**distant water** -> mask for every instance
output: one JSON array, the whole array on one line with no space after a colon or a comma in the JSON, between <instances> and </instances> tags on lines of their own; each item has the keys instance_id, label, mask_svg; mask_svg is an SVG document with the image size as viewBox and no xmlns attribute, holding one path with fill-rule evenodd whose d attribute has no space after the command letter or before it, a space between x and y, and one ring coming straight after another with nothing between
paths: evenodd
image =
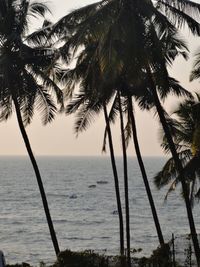
<instances>
[{"instance_id":1,"label":"distant water","mask_svg":"<svg viewBox=\"0 0 200 267\"><path fill-rule=\"evenodd\" d=\"M99 251L106 249L106 253L113 254L119 253L118 217L116 213L116 204L112 172L109 158L105 157L37 157L48 199L51 212L60 246L62 250L67 248L72 250L91 249ZM42 261L49 263L54 261L55 257L36 181L31 165L27 157L0 157L0 249L4 251L8 263L13 263L25 261L35 265ZM152 250L156 248L158 244L156 233L144 187L136 159L130 157L129 162L130 206L131 228L131 247L144 249L137 256L150 254ZM178 190L169 196L167 203L163 203L166 190L157 191L152 182L152 177L158 172L166 159L151 157L145 159L145 163L164 235L166 240L170 239L171 233L180 234L189 233L185 209ZM122 158L117 158L118 169L120 178L122 200L124 195L123 191ZM199 214L196 207L194 211L198 231L200 231ZM103 181L108 183L98 183Z\"/></svg>"}]
</instances>

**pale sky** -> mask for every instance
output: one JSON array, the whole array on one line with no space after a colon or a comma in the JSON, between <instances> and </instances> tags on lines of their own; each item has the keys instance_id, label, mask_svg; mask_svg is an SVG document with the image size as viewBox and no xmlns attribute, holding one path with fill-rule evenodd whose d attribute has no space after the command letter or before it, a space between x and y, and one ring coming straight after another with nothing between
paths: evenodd
<instances>
[{"instance_id":1,"label":"pale sky","mask_svg":"<svg viewBox=\"0 0 200 267\"><path fill-rule=\"evenodd\" d=\"M32 124L26 128L35 154L36 155L101 155L101 150L104 128L105 124L103 118L97 117L94 124L92 124L88 130L76 138L73 132L73 118L62 115L58 115L52 123L46 126L42 126L40 119L36 115ZM144 156L156 156L163 155L159 145L158 136L158 124L153 115L146 112L141 112L136 107L136 113L135 113L137 124L139 140L141 145L141 151ZM15 115L14 112L11 120L0 124L0 131L1 135L0 142L0 155L27 155L26 151L18 126ZM189 41L191 52L191 59L187 62L179 58L175 63L173 69L169 71L173 76L175 78L181 81L181 84L190 90L200 91L200 86L199 82L189 83L189 73L192 67L193 57L199 46L199 39L195 38L190 34L186 33L184 37ZM91 0L77 0L73 1L65 0L52 0L48 2L53 13L53 17L55 21L75 8L83 6L87 4L95 2ZM120 137L118 124L113 129L116 155L121 155ZM166 105L168 111L172 111L177 104L179 100L170 97ZM134 155L135 153L132 143L130 142L129 155Z\"/></svg>"}]
</instances>

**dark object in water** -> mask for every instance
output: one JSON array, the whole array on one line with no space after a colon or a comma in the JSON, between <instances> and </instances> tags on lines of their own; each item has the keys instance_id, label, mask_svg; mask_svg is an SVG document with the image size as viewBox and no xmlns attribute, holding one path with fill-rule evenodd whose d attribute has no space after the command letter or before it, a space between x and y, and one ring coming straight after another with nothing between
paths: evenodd
<instances>
[{"instance_id":1,"label":"dark object in water","mask_svg":"<svg viewBox=\"0 0 200 267\"><path fill-rule=\"evenodd\" d=\"M97 184L108 184L108 181L107 181L99 180L101 181L97 181Z\"/></svg>"},{"instance_id":2,"label":"dark object in water","mask_svg":"<svg viewBox=\"0 0 200 267\"><path fill-rule=\"evenodd\" d=\"M5 267L6 264L5 261L4 255L2 251L0 251L0 267Z\"/></svg>"},{"instance_id":3,"label":"dark object in water","mask_svg":"<svg viewBox=\"0 0 200 267\"><path fill-rule=\"evenodd\" d=\"M71 194L69 198L72 199L76 199L77 197L77 195L76 194L72 194L72 196Z\"/></svg>"},{"instance_id":4,"label":"dark object in water","mask_svg":"<svg viewBox=\"0 0 200 267\"><path fill-rule=\"evenodd\" d=\"M117 215L118 213L117 209L116 211L115 209L112 213L113 215Z\"/></svg>"},{"instance_id":5,"label":"dark object in water","mask_svg":"<svg viewBox=\"0 0 200 267\"><path fill-rule=\"evenodd\" d=\"M88 188L96 188L96 185L89 185Z\"/></svg>"}]
</instances>

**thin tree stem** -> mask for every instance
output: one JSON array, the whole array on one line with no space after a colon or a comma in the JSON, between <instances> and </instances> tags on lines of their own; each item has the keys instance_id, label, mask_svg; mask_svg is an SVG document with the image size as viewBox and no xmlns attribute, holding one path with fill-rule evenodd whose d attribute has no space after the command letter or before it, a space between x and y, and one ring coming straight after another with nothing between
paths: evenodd
<instances>
[{"instance_id":1,"label":"thin tree stem","mask_svg":"<svg viewBox=\"0 0 200 267\"><path fill-rule=\"evenodd\" d=\"M124 130L124 126L123 113L122 109L120 92L118 91L117 95L118 99L119 106L120 122L121 135L122 143L123 158L124 180L125 201L126 220L126 234L127 252L127 263L128 267L131 267L131 263L130 246L130 224L129 205L129 195L128 176L128 170L127 159L126 146Z\"/></svg>"},{"instance_id":2,"label":"thin tree stem","mask_svg":"<svg viewBox=\"0 0 200 267\"><path fill-rule=\"evenodd\" d=\"M50 234L56 255L57 257L60 252L60 251L56 235L51 217L45 192L44 189L43 184L38 166L32 151L31 147L23 122L21 114L19 105L16 97L14 96L13 95L13 99L16 111L17 118L19 126L25 145L32 164L37 180L41 196L43 205L45 212L47 221L49 228Z\"/></svg>"},{"instance_id":3,"label":"thin tree stem","mask_svg":"<svg viewBox=\"0 0 200 267\"><path fill-rule=\"evenodd\" d=\"M189 194L185 180L183 167L177 153L175 145L172 137L165 117L163 108L160 102L156 89L151 73L151 72L148 68L148 72L151 80L152 86L152 91L155 103L155 104L159 117L161 123L167 139L172 156L174 159L175 164L178 171L180 175L183 192L187 213L190 229L194 247L196 259L197 261L198 267L200 267L200 249L195 226L193 215L190 203Z\"/></svg>"},{"instance_id":4,"label":"thin tree stem","mask_svg":"<svg viewBox=\"0 0 200 267\"><path fill-rule=\"evenodd\" d=\"M145 187L150 205L154 221L156 228L159 241L161 246L165 244L158 217L154 202L153 198L149 184L146 172L141 154L138 140L137 133L136 125L134 116L133 111L132 99L131 96L128 96L129 112L131 120L133 137L133 140L138 161L142 175L145 186Z\"/></svg>"},{"instance_id":5,"label":"thin tree stem","mask_svg":"<svg viewBox=\"0 0 200 267\"><path fill-rule=\"evenodd\" d=\"M114 179L115 185L115 189L116 195L117 205L119 220L120 239L120 252L121 256L124 256L124 234L123 217L121 203L120 193L119 186L118 176L115 159L113 144L112 140L112 136L110 126L109 119L105 103L103 106L104 114L106 125L108 136L109 143L110 155L113 172Z\"/></svg>"}]
</instances>

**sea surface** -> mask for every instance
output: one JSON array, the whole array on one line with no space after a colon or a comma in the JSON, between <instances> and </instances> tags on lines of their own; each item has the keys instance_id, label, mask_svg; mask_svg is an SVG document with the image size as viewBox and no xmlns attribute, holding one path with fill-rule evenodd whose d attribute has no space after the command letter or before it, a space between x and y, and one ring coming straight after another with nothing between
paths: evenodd
<instances>
[{"instance_id":1,"label":"sea surface","mask_svg":"<svg viewBox=\"0 0 200 267\"><path fill-rule=\"evenodd\" d=\"M109 157L37 157L47 196L51 213L61 250L67 249L76 250L90 249L100 252L114 255L119 253L119 231L117 209L111 165ZM41 262L51 263L55 260L55 256L49 233L35 176L28 157L0 157L0 250L4 251L7 263L26 262L37 265ZM129 185L131 233L131 248L142 248L142 251L135 256L149 255L159 245L147 197L136 158L129 158ZM144 160L165 239L170 240L172 233L180 235L189 233L185 209L179 188L169 196L167 202L163 202L167 188L158 191L153 184L153 177L161 168L166 159L157 157L146 157ZM123 179L122 158L118 157L117 161L123 209L124 211L124 200ZM199 212L196 204L194 211L198 231L200 232Z\"/></svg>"}]
</instances>

